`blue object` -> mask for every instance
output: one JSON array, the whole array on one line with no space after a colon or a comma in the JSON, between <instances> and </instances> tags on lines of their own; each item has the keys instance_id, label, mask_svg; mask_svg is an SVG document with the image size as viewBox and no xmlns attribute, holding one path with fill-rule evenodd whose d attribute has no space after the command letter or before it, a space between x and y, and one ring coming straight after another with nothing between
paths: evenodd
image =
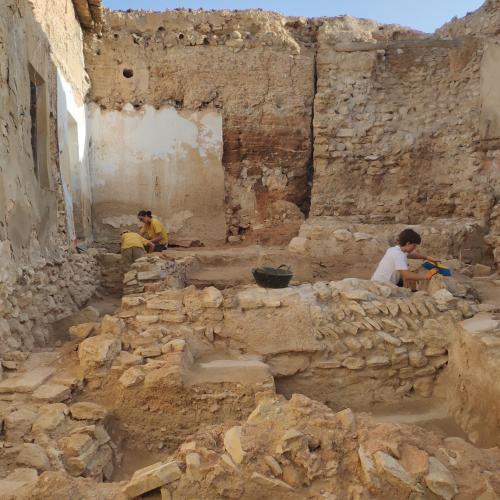
<instances>
[{"instance_id":1,"label":"blue object","mask_svg":"<svg viewBox=\"0 0 500 500\"><path fill-rule=\"evenodd\" d=\"M429 270L433 269L437 269L439 274L443 275L444 276L451 276L452 274L450 269L445 266L444 266L438 262L437 263L433 263L429 261L425 261L422 265L424 268Z\"/></svg>"}]
</instances>

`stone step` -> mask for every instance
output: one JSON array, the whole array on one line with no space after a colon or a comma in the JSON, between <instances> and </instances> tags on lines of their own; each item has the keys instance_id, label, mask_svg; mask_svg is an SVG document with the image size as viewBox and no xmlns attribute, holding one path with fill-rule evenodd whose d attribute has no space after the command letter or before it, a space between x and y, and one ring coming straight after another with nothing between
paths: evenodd
<instances>
[{"instance_id":1,"label":"stone step","mask_svg":"<svg viewBox=\"0 0 500 500\"><path fill-rule=\"evenodd\" d=\"M188 377L188 383L192 385L207 383L233 383L247 385L269 382L272 378L269 365L256 360L244 360L220 359L207 362L194 364Z\"/></svg>"}]
</instances>

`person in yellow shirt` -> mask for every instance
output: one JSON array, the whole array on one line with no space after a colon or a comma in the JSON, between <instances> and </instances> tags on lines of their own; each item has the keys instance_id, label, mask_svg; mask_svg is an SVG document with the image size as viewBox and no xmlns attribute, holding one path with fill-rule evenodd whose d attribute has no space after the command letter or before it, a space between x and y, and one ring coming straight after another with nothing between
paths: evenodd
<instances>
[{"instance_id":1,"label":"person in yellow shirt","mask_svg":"<svg viewBox=\"0 0 500 500\"><path fill-rule=\"evenodd\" d=\"M121 232L121 250L122 258L126 263L131 264L136 260L146 254L145 247L147 247L151 252L154 248L154 244L143 237L139 234L126 230Z\"/></svg>"},{"instance_id":2,"label":"person in yellow shirt","mask_svg":"<svg viewBox=\"0 0 500 500\"><path fill-rule=\"evenodd\" d=\"M143 210L138 213L138 218L143 224L139 234L145 238L146 238L154 244L154 251L159 252L166 250L168 243L168 234L162 223L157 219L152 217L152 212Z\"/></svg>"}]
</instances>

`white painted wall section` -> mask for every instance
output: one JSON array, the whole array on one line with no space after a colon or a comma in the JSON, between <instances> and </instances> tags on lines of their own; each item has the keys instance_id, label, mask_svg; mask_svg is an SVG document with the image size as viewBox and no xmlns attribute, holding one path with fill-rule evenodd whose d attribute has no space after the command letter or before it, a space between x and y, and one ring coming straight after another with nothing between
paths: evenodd
<instances>
[{"instance_id":1,"label":"white painted wall section","mask_svg":"<svg viewBox=\"0 0 500 500\"><path fill-rule=\"evenodd\" d=\"M89 124L91 136L91 167L94 231L97 239L102 242L117 237L118 227L129 227L140 209L151 210L166 226L169 231L179 238L197 239L201 241L224 241L226 233L224 207L224 170L222 164L223 143L222 138L222 116L214 111L181 112L170 106L158 110L148 105L137 111L130 103L121 110L102 110L93 103L89 107Z\"/></svg>"}]
</instances>

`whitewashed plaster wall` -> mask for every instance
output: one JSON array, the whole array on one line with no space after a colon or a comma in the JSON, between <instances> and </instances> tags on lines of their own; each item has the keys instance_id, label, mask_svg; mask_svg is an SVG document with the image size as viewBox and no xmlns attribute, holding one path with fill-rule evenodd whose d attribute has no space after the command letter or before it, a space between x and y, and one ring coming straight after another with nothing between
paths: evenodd
<instances>
[{"instance_id":1,"label":"whitewashed plaster wall","mask_svg":"<svg viewBox=\"0 0 500 500\"><path fill-rule=\"evenodd\" d=\"M57 74L57 117L60 166L63 192L65 203L68 235L70 240L74 240L90 242L92 238L91 207L91 193L90 170L88 158L89 139L88 135L86 111L84 103L79 102L72 87L58 69Z\"/></svg>"},{"instance_id":2,"label":"whitewashed plaster wall","mask_svg":"<svg viewBox=\"0 0 500 500\"><path fill-rule=\"evenodd\" d=\"M97 105L90 104L88 111L91 141L90 156L93 204L92 208L94 235L98 242L106 243L117 239L120 227L134 227L137 222L136 214L140 209L150 210L162 221L173 236L180 239L197 239L203 242L224 241L226 233L224 207L224 172L222 162L222 116L212 111L180 112L172 107L165 107L158 110L150 106L137 110L128 103L121 111L100 109Z\"/></svg>"}]
</instances>

